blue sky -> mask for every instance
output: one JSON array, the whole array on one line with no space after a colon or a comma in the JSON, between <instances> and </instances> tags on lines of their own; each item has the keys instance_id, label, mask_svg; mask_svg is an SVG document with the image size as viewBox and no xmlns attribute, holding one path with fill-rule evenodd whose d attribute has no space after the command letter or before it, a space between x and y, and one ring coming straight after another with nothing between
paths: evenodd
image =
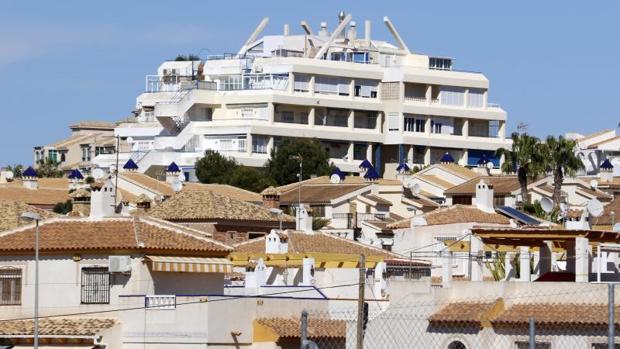
<instances>
[{"instance_id":1,"label":"blue sky","mask_svg":"<svg viewBox=\"0 0 620 349\"><path fill-rule=\"evenodd\" d=\"M391 18L412 51L426 54L454 57L456 69L482 71L491 81L490 101L500 103L508 112L510 133L520 121L528 124L530 133L540 136L575 131L585 133L616 126L620 120L617 104L620 97L620 47L618 43L620 2L502 1L351 1L144 1L19 1L5 0L0 3L0 114L6 129L0 140L0 165L32 162L32 146L46 144L67 136L69 123L81 120L117 120L128 116L137 96L144 88L144 75L154 73L160 62L182 53L215 54L225 52L236 52L262 17L269 16L271 20L265 33L280 33L284 23L290 23L293 32L301 32L298 23L304 18L316 29L320 21L327 20L333 28L338 10L349 12L361 24L364 19L372 19L374 38L390 38L381 21L384 14Z\"/></svg>"}]
</instances>

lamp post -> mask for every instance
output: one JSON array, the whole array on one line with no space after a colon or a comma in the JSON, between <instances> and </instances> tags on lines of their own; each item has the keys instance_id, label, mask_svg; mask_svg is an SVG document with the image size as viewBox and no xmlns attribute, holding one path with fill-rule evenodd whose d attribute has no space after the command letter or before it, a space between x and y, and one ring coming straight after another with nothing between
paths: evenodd
<instances>
[{"instance_id":1,"label":"lamp post","mask_svg":"<svg viewBox=\"0 0 620 349\"><path fill-rule=\"evenodd\" d=\"M298 193L298 203L296 219L297 221L297 228L300 229L300 218L299 218L301 210L301 192L303 173L303 158L301 154L297 154L299 155L291 156L290 159L294 159L299 161L300 169L300 171L298 175L299 180Z\"/></svg>"},{"instance_id":2,"label":"lamp post","mask_svg":"<svg viewBox=\"0 0 620 349\"><path fill-rule=\"evenodd\" d=\"M39 307L38 301L39 295L39 223L42 217L38 214L33 212L23 212L20 217L24 220L31 221L35 221L35 286L34 309L34 331L33 335L34 339L34 348L37 349L39 348L38 342L39 338L39 321L38 317Z\"/></svg>"}]
</instances>

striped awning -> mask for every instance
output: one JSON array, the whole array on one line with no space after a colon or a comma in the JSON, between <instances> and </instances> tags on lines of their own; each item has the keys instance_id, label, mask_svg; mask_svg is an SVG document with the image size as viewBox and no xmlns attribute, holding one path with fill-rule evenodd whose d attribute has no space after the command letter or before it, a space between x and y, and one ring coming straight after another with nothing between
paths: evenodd
<instances>
[{"instance_id":1,"label":"striped awning","mask_svg":"<svg viewBox=\"0 0 620 349\"><path fill-rule=\"evenodd\" d=\"M151 263L153 271L170 272L190 272L213 273L231 273L233 269L233 264L228 258L210 258L188 257L160 256L145 256Z\"/></svg>"}]
</instances>

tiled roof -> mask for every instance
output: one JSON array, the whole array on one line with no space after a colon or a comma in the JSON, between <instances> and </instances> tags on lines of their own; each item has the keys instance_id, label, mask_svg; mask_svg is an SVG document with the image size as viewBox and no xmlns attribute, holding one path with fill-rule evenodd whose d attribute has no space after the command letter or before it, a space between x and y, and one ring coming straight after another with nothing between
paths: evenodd
<instances>
[{"instance_id":1,"label":"tiled roof","mask_svg":"<svg viewBox=\"0 0 620 349\"><path fill-rule=\"evenodd\" d=\"M205 191L183 191L171 197L156 207L149 211L149 215L166 220L180 221L187 220L234 220L263 221L276 222L280 219L277 214L271 212L265 207L232 198L207 190ZM282 220L286 222L291 222L296 219L288 215L281 215Z\"/></svg>"},{"instance_id":2,"label":"tiled roof","mask_svg":"<svg viewBox=\"0 0 620 349\"><path fill-rule=\"evenodd\" d=\"M330 185L334 186L341 185L367 185L376 184L384 186L388 186L392 185L397 186L402 186L402 181L395 179L388 179L380 178L377 180L370 183L361 176L351 175L345 177L344 181L339 184L332 184L330 180L330 176L323 176L312 178L302 181L302 186L311 185ZM297 181L289 184L275 188L282 192L284 192L296 188L300 185Z\"/></svg>"},{"instance_id":3,"label":"tiled roof","mask_svg":"<svg viewBox=\"0 0 620 349\"><path fill-rule=\"evenodd\" d=\"M608 316L607 305L599 304L561 304L536 303L532 304L515 304L490 321L495 326L505 326L509 327L526 325L529 321L530 316L534 318L537 326L552 326L556 325L565 326L567 325L578 326L582 328L593 327L605 327L608 322ZM619 324L620 307L615 307L615 314L616 324Z\"/></svg>"},{"instance_id":4,"label":"tiled roof","mask_svg":"<svg viewBox=\"0 0 620 349\"><path fill-rule=\"evenodd\" d=\"M447 207L441 208L421 215L426 221L428 226L435 225L462 223L502 224L509 224L509 220L505 216L495 213L488 213L478 209L474 206L460 205L455 205ZM398 229L409 228L412 217L394 223L389 225L388 228L393 229Z\"/></svg>"},{"instance_id":5,"label":"tiled roof","mask_svg":"<svg viewBox=\"0 0 620 349\"><path fill-rule=\"evenodd\" d=\"M489 321L486 317L496 305L496 302L454 302L446 305L429 317L429 323L436 325L440 324L445 325L480 325L484 320Z\"/></svg>"},{"instance_id":6,"label":"tiled roof","mask_svg":"<svg viewBox=\"0 0 620 349\"><path fill-rule=\"evenodd\" d=\"M31 223L20 219L21 214L25 212L34 212L40 214L44 219L57 216L55 213L25 204L20 202L14 201L0 200L0 231L2 231L14 228Z\"/></svg>"},{"instance_id":7,"label":"tiled roof","mask_svg":"<svg viewBox=\"0 0 620 349\"><path fill-rule=\"evenodd\" d=\"M452 187L445 191L445 194L452 194L450 195L460 194L475 195L476 191L476 186L482 179L485 183L493 185L494 193L495 195L502 194L510 194L511 192L520 188L519 182L516 176L485 176L472 179L464 183Z\"/></svg>"},{"instance_id":8,"label":"tiled roof","mask_svg":"<svg viewBox=\"0 0 620 349\"><path fill-rule=\"evenodd\" d=\"M453 183L452 183L441 178L435 175L419 175L418 178L422 180L437 186L443 189L447 189L453 186Z\"/></svg>"},{"instance_id":9,"label":"tiled roof","mask_svg":"<svg viewBox=\"0 0 620 349\"><path fill-rule=\"evenodd\" d=\"M339 320L315 318L310 317L308 320L307 333L309 338L346 338L346 320ZM260 318L255 320L262 325L271 328L279 337L286 338L298 338L300 335L300 320L296 318Z\"/></svg>"},{"instance_id":10,"label":"tiled roof","mask_svg":"<svg viewBox=\"0 0 620 349\"><path fill-rule=\"evenodd\" d=\"M39 319L39 336L87 336L89 337L98 335L100 332L111 328L117 324L117 320L108 318L53 318L49 319ZM0 335L11 336L32 336L34 331L34 320L13 320L11 321L4 321L0 322Z\"/></svg>"},{"instance_id":11,"label":"tiled roof","mask_svg":"<svg viewBox=\"0 0 620 349\"><path fill-rule=\"evenodd\" d=\"M112 122L104 121L88 120L84 120L86 121L82 121L72 124L69 126L71 129L76 128L97 128L113 130L116 126L116 123Z\"/></svg>"},{"instance_id":12,"label":"tiled roof","mask_svg":"<svg viewBox=\"0 0 620 349\"><path fill-rule=\"evenodd\" d=\"M247 190L233 186L225 184L214 184L192 183L188 182L184 184L183 191L199 191L204 190L211 191L218 194L231 197L231 198L243 201L257 203L262 203L262 197L260 194Z\"/></svg>"},{"instance_id":13,"label":"tiled roof","mask_svg":"<svg viewBox=\"0 0 620 349\"><path fill-rule=\"evenodd\" d=\"M64 202L69 199L68 187L65 189L58 189L42 188L41 186L35 190L24 188L19 180L20 185L0 185L0 200L8 200L21 202L32 205L43 205L47 206L54 205L59 202ZM65 181L66 186L66 178Z\"/></svg>"},{"instance_id":14,"label":"tiled roof","mask_svg":"<svg viewBox=\"0 0 620 349\"><path fill-rule=\"evenodd\" d=\"M119 177L148 190L160 195L165 196L171 196L175 194L175 193L171 186L167 183L138 172L132 172L127 171L119 173Z\"/></svg>"},{"instance_id":15,"label":"tiled roof","mask_svg":"<svg viewBox=\"0 0 620 349\"><path fill-rule=\"evenodd\" d=\"M364 197L375 202L379 204L386 205L392 205L392 202L376 195L372 194L366 194L362 196Z\"/></svg>"},{"instance_id":16,"label":"tiled roof","mask_svg":"<svg viewBox=\"0 0 620 349\"><path fill-rule=\"evenodd\" d=\"M439 168L444 170L455 175L464 179L472 179L480 176L481 175L472 170L454 163L443 163L439 164L436 164L431 167Z\"/></svg>"},{"instance_id":17,"label":"tiled roof","mask_svg":"<svg viewBox=\"0 0 620 349\"><path fill-rule=\"evenodd\" d=\"M320 203L324 204L329 203L334 199L338 198L364 188L368 185L331 184L327 184L325 185L302 185L301 190L301 203L314 204ZM281 191L280 202L283 204L297 203L299 199L298 185L286 191Z\"/></svg>"},{"instance_id":18,"label":"tiled roof","mask_svg":"<svg viewBox=\"0 0 620 349\"><path fill-rule=\"evenodd\" d=\"M69 194L70 198L74 199L77 198L84 198L91 197L91 192L88 190L84 188L80 188L74 191Z\"/></svg>"},{"instance_id":19,"label":"tiled roof","mask_svg":"<svg viewBox=\"0 0 620 349\"><path fill-rule=\"evenodd\" d=\"M316 232L312 234L301 232L286 231L288 238L288 253L327 253L350 254L370 256L376 256L386 258L398 258L399 256L388 251L351 240L338 237L326 233ZM257 253L255 254L265 253L265 237L262 237L237 244L233 246L235 252L246 253Z\"/></svg>"},{"instance_id":20,"label":"tiled roof","mask_svg":"<svg viewBox=\"0 0 620 349\"><path fill-rule=\"evenodd\" d=\"M87 134L83 134L73 135L69 137L56 142L50 145L51 147L58 148L65 148L71 145L78 143L83 142L96 136L100 134L96 133L89 133Z\"/></svg>"},{"instance_id":21,"label":"tiled roof","mask_svg":"<svg viewBox=\"0 0 620 349\"><path fill-rule=\"evenodd\" d=\"M579 142L580 142L603 135L604 134L613 131L613 129L608 129L604 130L598 131L597 132L590 134L587 135L577 140Z\"/></svg>"},{"instance_id":22,"label":"tiled roof","mask_svg":"<svg viewBox=\"0 0 620 349\"><path fill-rule=\"evenodd\" d=\"M595 219L597 225L612 225L612 223L620 223L620 197L616 196L611 202L604 207L604 214L599 217ZM614 212L613 219L611 212Z\"/></svg>"},{"instance_id":23,"label":"tiled roof","mask_svg":"<svg viewBox=\"0 0 620 349\"><path fill-rule=\"evenodd\" d=\"M96 220L90 219L56 218L42 221L40 225L40 251L85 250L118 249L138 249L142 251L151 250L183 251L201 254L208 252L224 252L229 251L230 247L210 239L204 233L179 225L150 218L122 218L108 218ZM33 224L0 233L0 251L29 251L34 249L34 239L35 229Z\"/></svg>"}]
</instances>

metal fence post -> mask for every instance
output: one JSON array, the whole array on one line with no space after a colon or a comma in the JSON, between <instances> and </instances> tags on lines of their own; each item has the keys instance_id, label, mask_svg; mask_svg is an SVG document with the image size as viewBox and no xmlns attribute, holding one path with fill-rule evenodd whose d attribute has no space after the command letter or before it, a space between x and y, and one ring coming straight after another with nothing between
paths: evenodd
<instances>
[{"instance_id":1,"label":"metal fence post","mask_svg":"<svg viewBox=\"0 0 620 349\"><path fill-rule=\"evenodd\" d=\"M608 287L608 348L615 349L615 301L614 299L615 297L614 284L609 282Z\"/></svg>"},{"instance_id":2,"label":"metal fence post","mask_svg":"<svg viewBox=\"0 0 620 349\"><path fill-rule=\"evenodd\" d=\"M305 349L307 344L307 334L308 316L308 312L304 309L301 314L301 324L300 345L300 349Z\"/></svg>"},{"instance_id":3,"label":"metal fence post","mask_svg":"<svg viewBox=\"0 0 620 349\"><path fill-rule=\"evenodd\" d=\"M536 333L535 326L535 322L533 317L530 317L529 320L529 348L532 349L536 349L536 343L535 339Z\"/></svg>"},{"instance_id":4,"label":"metal fence post","mask_svg":"<svg viewBox=\"0 0 620 349\"><path fill-rule=\"evenodd\" d=\"M366 274L365 261L365 256L360 254L359 265L359 284L358 301L357 324L356 349L363 349L364 327L364 309L365 287L365 278Z\"/></svg>"}]
</instances>

